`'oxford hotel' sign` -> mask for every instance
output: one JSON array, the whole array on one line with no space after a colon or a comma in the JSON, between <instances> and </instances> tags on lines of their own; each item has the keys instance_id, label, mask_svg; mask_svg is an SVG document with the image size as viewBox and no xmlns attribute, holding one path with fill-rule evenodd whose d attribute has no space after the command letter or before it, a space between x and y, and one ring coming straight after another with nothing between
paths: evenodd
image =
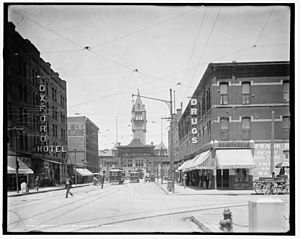
<instances>
[{"instance_id":1,"label":"'oxford hotel' sign","mask_svg":"<svg viewBox=\"0 0 300 239\"><path fill-rule=\"evenodd\" d=\"M40 77L39 91L40 95L40 106L39 110L41 114L39 119L40 121L40 143L42 144L37 146L37 152L67 152L64 148L64 146L50 145L46 145L48 135L47 134L47 122L46 118L47 114L46 93L46 84L45 79L44 77Z\"/></svg>"},{"instance_id":2,"label":"'oxford hotel' sign","mask_svg":"<svg viewBox=\"0 0 300 239\"><path fill-rule=\"evenodd\" d=\"M198 118L197 117L197 109L198 111L197 106L197 99L192 98L191 101L191 108L190 112L192 129L192 138L191 140L193 144L194 144L198 143L198 139L197 134L198 136L197 122Z\"/></svg>"}]
</instances>

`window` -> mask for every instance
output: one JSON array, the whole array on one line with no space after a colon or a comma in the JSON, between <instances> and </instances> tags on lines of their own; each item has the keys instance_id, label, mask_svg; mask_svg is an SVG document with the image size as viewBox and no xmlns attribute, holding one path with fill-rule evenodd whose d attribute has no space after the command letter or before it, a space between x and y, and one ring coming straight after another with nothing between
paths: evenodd
<instances>
[{"instance_id":1,"label":"window","mask_svg":"<svg viewBox=\"0 0 300 239\"><path fill-rule=\"evenodd\" d=\"M228 104L228 83L220 83L220 104L223 105Z\"/></svg>"},{"instance_id":2,"label":"window","mask_svg":"<svg viewBox=\"0 0 300 239\"><path fill-rule=\"evenodd\" d=\"M250 83L248 82L243 82L242 85L242 104L250 104Z\"/></svg>"},{"instance_id":3,"label":"window","mask_svg":"<svg viewBox=\"0 0 300 239\"><path fill-rule=\"evenodd\" d=\"M250 117L243 117L242 120L242 139L245 140L250 140Z\"/></svg>"},{"instance_id":4,"label":"window","mask_svg":"<svg viewBox=\"0 0 300 239\"><path fill-rule=\"evenodd\" d=\"M283 82L283 100L285 101L289 101L289 86L290 88L289 82Z\"/></svg>"},{"instance_id":5,"label":"window","mask_svg":"<svg viewBox=\"0 0 300 239\"><path fill-rule=\"evenodd\" d=\"M135 116L135 120L142 120L142 112L136 112Z\"/></svg>"},{"instance_id":6,"label":"window","mask_svg":"<svg viewBox=\"0 0 300 239\"><path fill-rule=\"evenodd\" d=\"M283 116L282 127L282 135L283 139L287 139L289 138L290 130L290 116Z\"/></svg>"},{"instance_id":7,"label":"window","mask_svg":"<svg viewBox=\"0 0 300 239\"><path fill-rule=\"evenodd\" d=\"M128 159L127 164L128 167L132 167L133 166L133 162L132 159Z\"/></svg>"},{"instance_id":8,"label":"window","mask_svg":"<svg viewBox=\"0 0 300 239\"><path fill-rule=\"evenodd\" d=\"M220 140L229 140L229 118L223 117L220 120Z\"/></svg>"}]
</instances>

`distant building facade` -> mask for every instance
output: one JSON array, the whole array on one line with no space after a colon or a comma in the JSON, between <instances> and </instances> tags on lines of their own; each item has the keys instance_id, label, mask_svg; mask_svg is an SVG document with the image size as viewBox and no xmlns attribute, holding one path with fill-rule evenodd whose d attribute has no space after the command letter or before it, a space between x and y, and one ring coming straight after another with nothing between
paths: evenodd
<instances>
[{"instance_id":1,"label":"distant building facade","mask_svg":"<svg viewBox=\"0 0 300 239\"><path fill-rule=\"evenodd\" d=\"M131 121L132 125L133 138L131 142L127 145L122 145L120 144L116 145L117 151L111 150L116 153L116 158L118 162L118 167L124 168L126 177L128 177L131 171L136 171L140 172L140 178L144 177L146 173L153 174L157 177L159 177L161 173L161 163L167 159L167 150L163 143L161 143L159 149L152 143L149 145L146 144L146 122L147 124L145 106L143 105L139 92L136 100L133 105L132 110L132 117Z\"/></svg>"},{"instance_id":2,"label":"distant building facade","mask_svg":"<svg viewBox=\"0 0 300 239\"><path fill-rule=\"evenodd\" d=\"M119 167L118 166L118 162L113 151L114 150L105 149L103 150L99 150L98 154L100 167L100 172L101 170L102 175L104 175L106 180L110 179L109 178L109 173L110 169Z\"/></svg>"},{"instance_id":3,"label":"distant building facade","mask_svg":"<svg viewBox=\"0 0 300 239\"><path fill-rule=\"evenodd\" d=\"M289 62L251 62L235 63L210 63L193 94L178 124L181 160L186 163L180 167L188 174L190 185L203 185L203 178L208 174L210 181L209 188L243 189L252 187L252 180L261 176L270 176L275 164L286 159L284 152L289 149L290 119L290 110L289 106L290 94L290 79ZM274 162L270 160L272 146L274 150Z\"/></svg>"},{"instance_id":4,"label":"distant building facade","mask_svg":"<svg viewBox=\"0 0 300 239\"><path fill-rule=\"evenodd\" d=\"M4 95L7 102L5 109L5 115L7 115L7 125L8 155L17 155L19 159L23 161L27 167L31 168L36 176L39 176L42 184L44 179L49 179L53 183L62 183L64 179L66 170L67 148L67 138L66 134L67 130L67 105L66 82L60 78L58 73L52 70L50 63L46 62L40 57L40 53L34 45L28 40L23 38L19 33L15 31L15 26L9 22L6 26L6 31L4 51L5 70L4 87ZM30 176L29 183L31 186L33 182L33 176ZM10 182L14 181L15 175L11 175L12 180ZM8 166L12 162L8 162Z\"/></svg>"},{"instance_id":5,"label":"distant building facade","mask_svg":"<svg viewBox=\"0 0 300 239\"><path fill-rule=\"evenodd\" d=\"M89 170L92 173L99 173L100 168L99 164L98 151L98 133L99 129L98 126L93 123L90 119L85 116L73 116L68 118L68 164L74 165L72 167L78 168L87 169L87 175ZM88 176L83 173L82 176ZM79 170L80 175L82 171Z\"/></svg>"}]
</instances>

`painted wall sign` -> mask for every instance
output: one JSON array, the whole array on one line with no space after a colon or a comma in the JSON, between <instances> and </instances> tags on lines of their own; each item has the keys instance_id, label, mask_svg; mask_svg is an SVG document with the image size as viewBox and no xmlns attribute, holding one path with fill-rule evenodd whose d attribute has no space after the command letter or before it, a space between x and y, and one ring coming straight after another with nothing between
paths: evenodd
<instances>
[{"instance_id":1,"label":"painted wall sign","mask_svg":"<svg viewBox=\"0 0 300 239\"><path fill-rule=\"evenodd\" d=\"M197 138L198 132L197 125L198 117L197 119L198 111L197 106L198 102L197 99L192 98L191 101L191 108L190 112L192 129L191 131L192 133L192 137L191 141L193 145L194 144L198 143L198 136Z\"/></svg>"},{"instance_id":2,"label":"painted wall sign","mask_svg":"<svg viewBox=\"0 0 300 239\"><path fill-rule=\"evenodd\" d=\"M254 156L254 160L256 164L256 168L253 169L253 177L254 179L258 179L260 177L267 177L271 176L270 171L270 163L271 153L270 149L271 149L270 143L258 143L256 144L255 145ZM289 143L275 143L274 146L274 159L275 165L283 161L287 161L290 160L286 158L284 152L285 151L289 149ZM278 174L280 169L279 168L275 168L275 172L276 176Z\"/></svg>"}]
</instances>

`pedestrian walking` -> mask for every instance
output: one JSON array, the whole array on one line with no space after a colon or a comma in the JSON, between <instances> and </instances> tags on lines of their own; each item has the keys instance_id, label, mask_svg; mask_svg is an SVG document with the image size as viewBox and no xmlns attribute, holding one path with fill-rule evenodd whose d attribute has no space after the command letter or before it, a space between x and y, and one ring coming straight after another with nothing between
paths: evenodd
<instances>
[{"instance_id":1,"label":"pedestrian walking","mask_svg":"<svg viewBox=\"0 0 300 239\"><path fill-rule=\"evenodd\" d=\"M104 181L104 176L102 174L100 177L101 189L103 189Z\"/></svg>"},{"instance_id":2,"label":"pedestrian walking","mask_svg":"<svg viewBox=\"0 0 300 239\"><path fill-rule=\"evenodd\" d=\"M183 175L183 183L185 189L186 187L186 182L187 178L185 172Z\"/></svg>"},{"instance_id":3,"label":"pedestrian walking","mask_svg":"<svg viewBox=\"0 0 300 239\"><path fill-rule=\"evenodd\" d=\"M39 180L39 176L36 176L34 183L36 191L39 191L39 184L40 184Z\"/></svg>"},{"instance_id":4,"label":"pedestrian walking","mask_svg":"<svg viewBox=\"0 0 300 239\"><path fill-rule=\"evenodd\" d=\"M205 177L206 189L210 188L209 187L210 176L209 173L206 173Z\"/></svg>"},{"instance_id":5,"label":"pedestrian walking","mask_svg":"<svg viewBox=\"0 0 300 239\"><path fill-rule=\"evenodd\" d=\"M73 198L73 194L70 190L72 186L72 182L71 178L67 176L66 179L66 198L68 198L68 194L70 194Z\"/></svg>"}]
</instances>

